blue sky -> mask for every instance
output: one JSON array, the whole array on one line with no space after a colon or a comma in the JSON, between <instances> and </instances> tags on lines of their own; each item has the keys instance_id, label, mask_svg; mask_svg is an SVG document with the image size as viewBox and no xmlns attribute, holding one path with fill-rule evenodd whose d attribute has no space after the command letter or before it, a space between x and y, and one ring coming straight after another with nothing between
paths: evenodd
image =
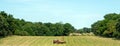
<instances>
[{"instance_id":1,"label":"blue sky","mask_svg":"<svg viewBox=\"0 0 120 46\"><path fill-rule=\"evenodd\" d=\"M92 24L97 21L100 20L102 20L104 15L110 13L119 13L120 11L120 0L1 0L0 3L0 11L4 11L13 15L14 15L15 18L24 19L27 21L38 22L50 22L54 23L59 22L68 23L72 24L75 28L79 29L80 28L87 27L91 27L91 23Z\"/></svg>"}]
</instances>

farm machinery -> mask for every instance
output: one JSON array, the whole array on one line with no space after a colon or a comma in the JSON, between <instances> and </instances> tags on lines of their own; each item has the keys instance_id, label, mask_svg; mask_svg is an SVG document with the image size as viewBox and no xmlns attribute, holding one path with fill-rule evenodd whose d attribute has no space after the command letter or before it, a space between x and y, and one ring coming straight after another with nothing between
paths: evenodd
<instances>
[{"instance_id":1,"label":"farm machinery","mask_svg":"<svg viewBox=\"0 0 120 46\"><path fill-rule=\"evenodd\" d=\"M65 44L66 42L65 40L64 42L64 37L62 37L62 40L57 40L59 39L53 40L53 44Z\"/></svg>"}]
</instances>

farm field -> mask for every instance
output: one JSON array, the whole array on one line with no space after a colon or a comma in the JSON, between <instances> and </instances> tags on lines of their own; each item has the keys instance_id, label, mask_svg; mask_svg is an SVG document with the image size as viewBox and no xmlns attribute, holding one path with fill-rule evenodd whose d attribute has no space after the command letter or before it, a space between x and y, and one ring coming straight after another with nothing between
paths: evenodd
<instances>
[{"instance_id":1,"label":"farm field","mask_svg":"<svg viewBox=\"0 0 120 46\"><path fill-rule=\"evenodd\" d=\"M94 36L64 36L64 40L66 41L66 44L53 44L53 40L56 39L60 39L63 37L59 36L54 37L56 36L11 36L9 37L8 37L0 39L0 46L120 46L120 40L115 40L111 38L105 38Z\"/></svg>"}]
</instances>

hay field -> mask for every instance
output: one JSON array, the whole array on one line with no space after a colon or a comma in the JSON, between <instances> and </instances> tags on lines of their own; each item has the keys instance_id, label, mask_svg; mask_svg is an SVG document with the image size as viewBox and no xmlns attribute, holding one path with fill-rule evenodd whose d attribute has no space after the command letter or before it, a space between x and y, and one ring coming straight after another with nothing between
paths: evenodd
<instances>
[{"instance_id":1,"label":"hay field","mask_svg":"<svg viewBox=\"0 0 120 46\"><path fill-rule=\"evenodd\" d=\"M8 37L0 39L0 46L120 46L120 40L115 40L111 38L105 38L94 36L64 36L64 40L68 43L64 44L53 44L53 40L56 39L60 39L61 41L62 37L58 36L57 37L53 36L11 36L9 37Z\"/></svg>"}]
</instances>

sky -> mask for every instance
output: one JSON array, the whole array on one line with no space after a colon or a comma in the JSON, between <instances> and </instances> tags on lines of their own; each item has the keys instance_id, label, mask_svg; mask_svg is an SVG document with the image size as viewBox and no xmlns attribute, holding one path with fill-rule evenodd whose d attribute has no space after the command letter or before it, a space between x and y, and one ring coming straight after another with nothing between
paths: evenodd
<instances>
[{"instance_id":1,"label":"sky","mask_svg":"<svg viewBox=\"0 0 120 46\"><path fill-rule=\"evenodd\" d=\"M55 22L69 23L73 25L76 29L79 29L84 27L88 27L90 28L93 23L99 20L102 20L105 14L112 13L120 13L120 0L0 0L0 11L4 11L8 13L13 15L16 18L23 19L27 21L36 22L42 22L47 23L45 22L57 23Z\"/></svg>"}]
</instances>

